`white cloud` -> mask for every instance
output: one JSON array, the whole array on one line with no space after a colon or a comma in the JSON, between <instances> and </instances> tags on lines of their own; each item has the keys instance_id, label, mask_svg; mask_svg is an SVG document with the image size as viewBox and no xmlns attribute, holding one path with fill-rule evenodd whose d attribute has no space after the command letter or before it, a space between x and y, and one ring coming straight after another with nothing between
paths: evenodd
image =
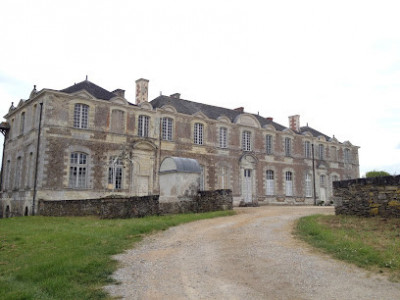
<instances>
[{"instance_id":1,"label":"white cloud","mask_svg":"<svg viewBox=\"0 0 400 300\"><path fill-rule=\"evenodd\" d=\"M400 157L395 150L398 142L400 113L399 99L400 95L400 37L397 1L264 1L251 0L245 6L242 1L203 1L199 2L181 1L96 1L96 5L89 1L74 0L64 1L23 1L5 0L0 2L0 27L2 31L2 46L0 50L0 96L3 103L0 109L4 116L10 102L27 97L34 83L40 88L62 89L89 76L89 80L111 90L118 88L127 89L127 98L134 99L134 80L141 77L150 78L150 97L156 97L161 90L165 95L180 91L183 98L231 108L245 106L246 111L274 117L276 121L286 126L288 115L301 114L301 121L329 135L335 134L340 141L349 140L360 147L361 172L372 166L400 164ZM3 82L4 77L18 80Z\"/></svg>"}]
</instances>

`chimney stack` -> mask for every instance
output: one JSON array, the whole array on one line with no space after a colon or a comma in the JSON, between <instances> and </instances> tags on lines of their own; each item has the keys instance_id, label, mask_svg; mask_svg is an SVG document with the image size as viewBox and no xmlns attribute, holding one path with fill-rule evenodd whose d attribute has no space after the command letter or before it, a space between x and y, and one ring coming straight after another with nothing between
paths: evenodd
<instances>
[{"instance_id":1,"label":"chimney stack","mask_svg":"<svg viewBox=\"0 0 400 300\"><path fill-rule=\"evenodd\" d=\"M289 128L294 131L297 132L301 131L300 130L300 117L299 115L295 115L293 116L289 116Z\"/></svg>"},{"instance_id":2,"label":"chimney stack","mask_svg":"<svg viewBox=\"0 0 400 300\"><path fill-rule=\"evenodd\" d=\"M149 80L141 78L137 80L136 81L136 105L138 105L144 102L148 102L148 88Z\"/></svg>"},{"instance_id":3,"label":"chimney stack","mask_svg":"<svg viewBox=\"0 0 400 300\"><path fill-rule=\"evenodd\" d=\"M272 122L273 120L273 118L271 117L267 117L266 119L267 121Z\"/></svg>"},{"instance_id":4,"label":"chimney stack","mask_svg":"<svg viewBox=\"0 0 400 300\"><path fill-rule=\"evenodd\" d=\"M112 92L113 93L119 97L125 98L125 90L119 89L117 89Z\"/></svg>"}]
</instances>

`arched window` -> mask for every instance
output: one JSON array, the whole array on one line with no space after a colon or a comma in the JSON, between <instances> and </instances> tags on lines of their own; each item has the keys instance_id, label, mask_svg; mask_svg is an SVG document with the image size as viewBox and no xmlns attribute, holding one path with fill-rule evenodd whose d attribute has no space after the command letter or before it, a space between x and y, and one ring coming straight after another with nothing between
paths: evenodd
<instances>
[{"instance_id":1,"label":"arched window","mask_svg":"<svg viewBox=\"0 0 400 300\"><path fill-rule=\"evenodd\" d=\"M74 127L77 128L81 128L83 129L88 128L88 120L89 106L84 104L79 104L79 103L74 105Z\"/></svg>"},{"instance_id":2,"label":"arched window","mask_svg":"<svg viewBox=\"0 0 400 300\"><path fill-rule=\"evenodd\" d=\"M274 195L274 189L275 185L274 180L274 171L272 170L267 170L266 173L266 195L270 196L273 195Z\"/></svg>"},{"instance_id":3,"label":"arched window","mask_svg":"<svg viewBox=\"0 0 400 300\"><path fill-rule=\"evenodd\" d=\"M88 155L84 153L74 152L70 154L70 166L69 183L69 187L74 188L86 188L87 186L88 161Z\"/></svg>"},{"instance_id":4,"label":"arched window","mask_svg":"<svg viewBox=\"0 0 400 300\"><path fill-rule=\"evenodd\" d=\"M293 176L292 172L288 171L285 174L285 195L288 196L293 196Z\"/></svg>"}]
</instances>

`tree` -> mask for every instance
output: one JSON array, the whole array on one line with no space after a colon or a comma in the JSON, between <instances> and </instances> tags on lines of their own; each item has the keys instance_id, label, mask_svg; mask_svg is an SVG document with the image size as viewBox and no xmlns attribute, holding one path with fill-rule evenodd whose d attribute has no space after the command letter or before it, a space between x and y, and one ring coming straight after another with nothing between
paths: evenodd
<instances>
[{"instance_id":1,"label":"tree","mask_svg":"<svg viewBox=\"0 0 400 300\"><path fill-rule=\"evenodd\" d=\"M387 176L391 176L392 175L385 171L377 171L373 170L375 171L370 171L366 173L366 177L368 178L377 177Z\"/></svg>"}]
</instances>

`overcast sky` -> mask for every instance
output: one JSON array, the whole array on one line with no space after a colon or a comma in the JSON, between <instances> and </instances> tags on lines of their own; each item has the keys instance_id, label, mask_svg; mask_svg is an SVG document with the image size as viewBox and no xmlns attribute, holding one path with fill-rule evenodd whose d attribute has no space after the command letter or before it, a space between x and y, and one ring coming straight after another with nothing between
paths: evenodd
<instances>
[{"instance_id":1,"label":"overcast sky","mask_svg":"<svg viewBox=\"0 0 400 300\"><path fill-rule=\"evenodd\" d=\"M246 112L258 113L288 127L288 115L300 114L301 127L306 124L330 136L334 135L341 142L348 141L359 147L361 175L370 170L385 170L391 173L400 173L400 1L320 1L254 1L250 0L232 1L169 1L165 0L127 1L74 1L35 1L1 0L0 6L0 114L5 115L12 101L16 103L22 98L26 100L35 83L38 88L62 89L81 81L88 75L89 80L111 91L117 88L125 89L128 101L134 102L134 81L139 78L149 79L149 96L151 100L161 93L168 95L179 92L184 99L230 108L244 106Z\"/></svg>"}]
</instances>

